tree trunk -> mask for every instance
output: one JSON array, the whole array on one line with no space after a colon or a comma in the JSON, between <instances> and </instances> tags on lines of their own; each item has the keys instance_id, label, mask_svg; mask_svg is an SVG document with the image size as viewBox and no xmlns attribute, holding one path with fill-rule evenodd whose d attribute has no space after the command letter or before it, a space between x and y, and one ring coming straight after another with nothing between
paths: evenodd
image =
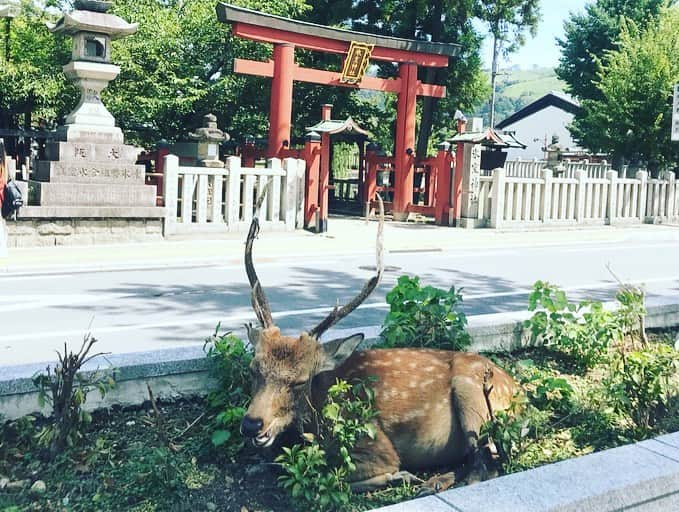
<instances>
[{"instance_id":1,"label":"tree trunk","mask_svg":"<svg viewBox=\"0 0 679 512\"><path fill-rule=\"evenodd\" d=\"M425 158L430 137L432 132L434 113L437 103L438 98L428 97L423 98L422 113L416 148L416 156L419 158ZM440 41L443 28L442 17L443 4L442 0L433 1L432 25L431 34L432 42L438 42ZM438 75L438 69L430 67L426 69L425 79L425 83L435 83Z\"/></svg>"}]
</instances>

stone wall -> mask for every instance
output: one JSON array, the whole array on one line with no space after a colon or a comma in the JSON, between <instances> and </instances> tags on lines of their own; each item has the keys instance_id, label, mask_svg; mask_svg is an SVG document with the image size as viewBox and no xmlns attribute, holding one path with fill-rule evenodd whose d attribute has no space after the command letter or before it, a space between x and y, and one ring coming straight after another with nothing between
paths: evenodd
<instances>
[{"instance_id":1,"label":"stone wall","mask_svg":"<svg viewBox=\"0 0 679 512\"><path fill-rule=\"evenodd\" d=\"M91 245L132 242L148 242L162 240L163 236L163 218L131 219L120 218L116 219L106 218L74 218L70 219L58 218L21 218L15 221L7 221L9 247L27 247L65 245Z\"/></svg>"}]
</instances>

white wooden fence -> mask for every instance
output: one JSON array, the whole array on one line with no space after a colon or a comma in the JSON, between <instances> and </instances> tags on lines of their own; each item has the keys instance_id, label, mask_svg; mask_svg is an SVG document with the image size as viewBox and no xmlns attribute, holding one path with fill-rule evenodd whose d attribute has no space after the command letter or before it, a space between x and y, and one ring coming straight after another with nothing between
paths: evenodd
<instances>
[{"instance_id":1,"label":"white wooden fence","mask_svg":"<svg viewBox=\"0 0 679 512\"><path fill-rule=\"evenodd\" d=\"M638 171L635 178L619 178L617 171L607 171L605 178L590 178L585 170L576 170L574 178L555 178L551 169L543 169L539 178L522 178L507 176L505 169L495 169L491 177L481 177L480 184L478 218L485 221L488 226L497 228L541 226L546 225L593 225L633 223L658 223L679 220L679 187L674 175L670 173L661 179L648 179L647 171Z\"/></svg>"},{"instance_id":2,"label":"white wooden fence","mask_svg":"<svg viewBox=\"0 0 679 512\"><path fill-rule=\"evenodd\" d=\"M266 230L293 230L303 226L304 185L305 161L289 158L284 160L274 159L268 160L266 168L243 168L239 157L227 157L225 168L191 167L180 167L178 157L169 154L165 159L165 173L163 191L164 202L166 209L165 234L210 233L247 230L252 220L256 201L262 191L266 190L266 195L259 214L260 226Z\"/></svg>"},{"instance_id":3,"label":"white wooden fence","mask_svg":"<svg viewBox=\"0 0 679 512\"><path fill-rule=\"evenodd\" d=\"M575 178L575 174L579 170L585 171L587 176L591 178L598 178L602 179L606 177L606 173L611 170L611 166L608 162L604 161L596 163L591 163L587 160L577 161L572 161L564 160L552 171L555 176L566 178ZM508 177L531 178L540 178L542 171L548 167L548 162L545 160L522 160L518 158L515 160L506 160L504 168Z\"/></svg>"}]
</instances>

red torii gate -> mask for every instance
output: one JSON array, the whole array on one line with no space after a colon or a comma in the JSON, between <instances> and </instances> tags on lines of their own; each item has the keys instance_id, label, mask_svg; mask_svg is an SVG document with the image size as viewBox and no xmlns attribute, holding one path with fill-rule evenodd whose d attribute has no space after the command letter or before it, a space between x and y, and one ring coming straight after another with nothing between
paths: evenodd
<instances>
[{"instance_id":1,"label":"red torii gate","mask_svg":"<svg viewBox=\"0 0 679 512\"><path fill-rule=\"evenodd\" d=\"M234 59L234 72L272 78L269 139L267 157L276 157L290 142L293 84L295 80L320 84L376 90L398 94L394 157L395 173L393 211L395 219L402 220L408 215L408 206L412 203L415 153L416 107L417 96L445 97L445 86L424 84L417 79L418 66L431 67L447 67L449 57L458 54L460 45L409 40L338 29L266 14L220 2L216 8L219 21L232 24L233 35L256 41L274 44L273 59L267 62ZM374 45L370 59L399 63L398 79L384 79L366 76L356 85L340 82L341 73L300 67L294 61L295 47L346 55L352 41Z\"/></svg>"}]
</instances>

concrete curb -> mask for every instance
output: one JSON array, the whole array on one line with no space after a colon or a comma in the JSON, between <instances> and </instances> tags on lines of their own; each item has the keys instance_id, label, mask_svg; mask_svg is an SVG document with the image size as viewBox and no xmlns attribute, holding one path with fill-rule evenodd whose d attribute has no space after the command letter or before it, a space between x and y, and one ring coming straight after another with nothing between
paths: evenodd
<instances>
[{"instance_id":1,"label":"concrete curb","mask_svg":"<svg viewBox=\"0 0 679 512\"><path fill-rule=\"evenodd\" d=\"M679 432L630 445L619 447L505 476L477 484L455 489L431 496L377 509L373 512L488 512L595 512L616 511L655 512L679 510Z\"/></svg>"},{"instance_id":2,"label":"concrete curb","mask_svg":"<svg viewBox=\"0 0 679 512\"><path fill-rule=\"evenodd\" d=\"M214 388L215 382L209 373L210 366L202 346L195 345L181 348L103 356L91 361L84 369L91 371L98 369L116 369L117 386L102 399L98 393L93 393L88 397L87 408L93 409L115 405L127 406L140 404L148 398L147 383L152 387L156 396L169 399L206 393ZM527 311L470 316L468 330L472 338L471 350L488 352L513 350L528 345L528 339L521 323L532 315ZM0 414L9 420L38 411L37 391L31 379L37 373L43 371L50 361L12 366L0 366ZM647 328L666 328L679 326L679 304L658 303L648 307ZM363 332L366 337L365 346L369 346L379 338L380 326L369 326L364 328L329 330L324 338L329 339L347 336L356 332ZM606 307L613 307L613 303L607 303ZM236 333L245 338L245 333Z\"/></svg>"}]
</instances>

